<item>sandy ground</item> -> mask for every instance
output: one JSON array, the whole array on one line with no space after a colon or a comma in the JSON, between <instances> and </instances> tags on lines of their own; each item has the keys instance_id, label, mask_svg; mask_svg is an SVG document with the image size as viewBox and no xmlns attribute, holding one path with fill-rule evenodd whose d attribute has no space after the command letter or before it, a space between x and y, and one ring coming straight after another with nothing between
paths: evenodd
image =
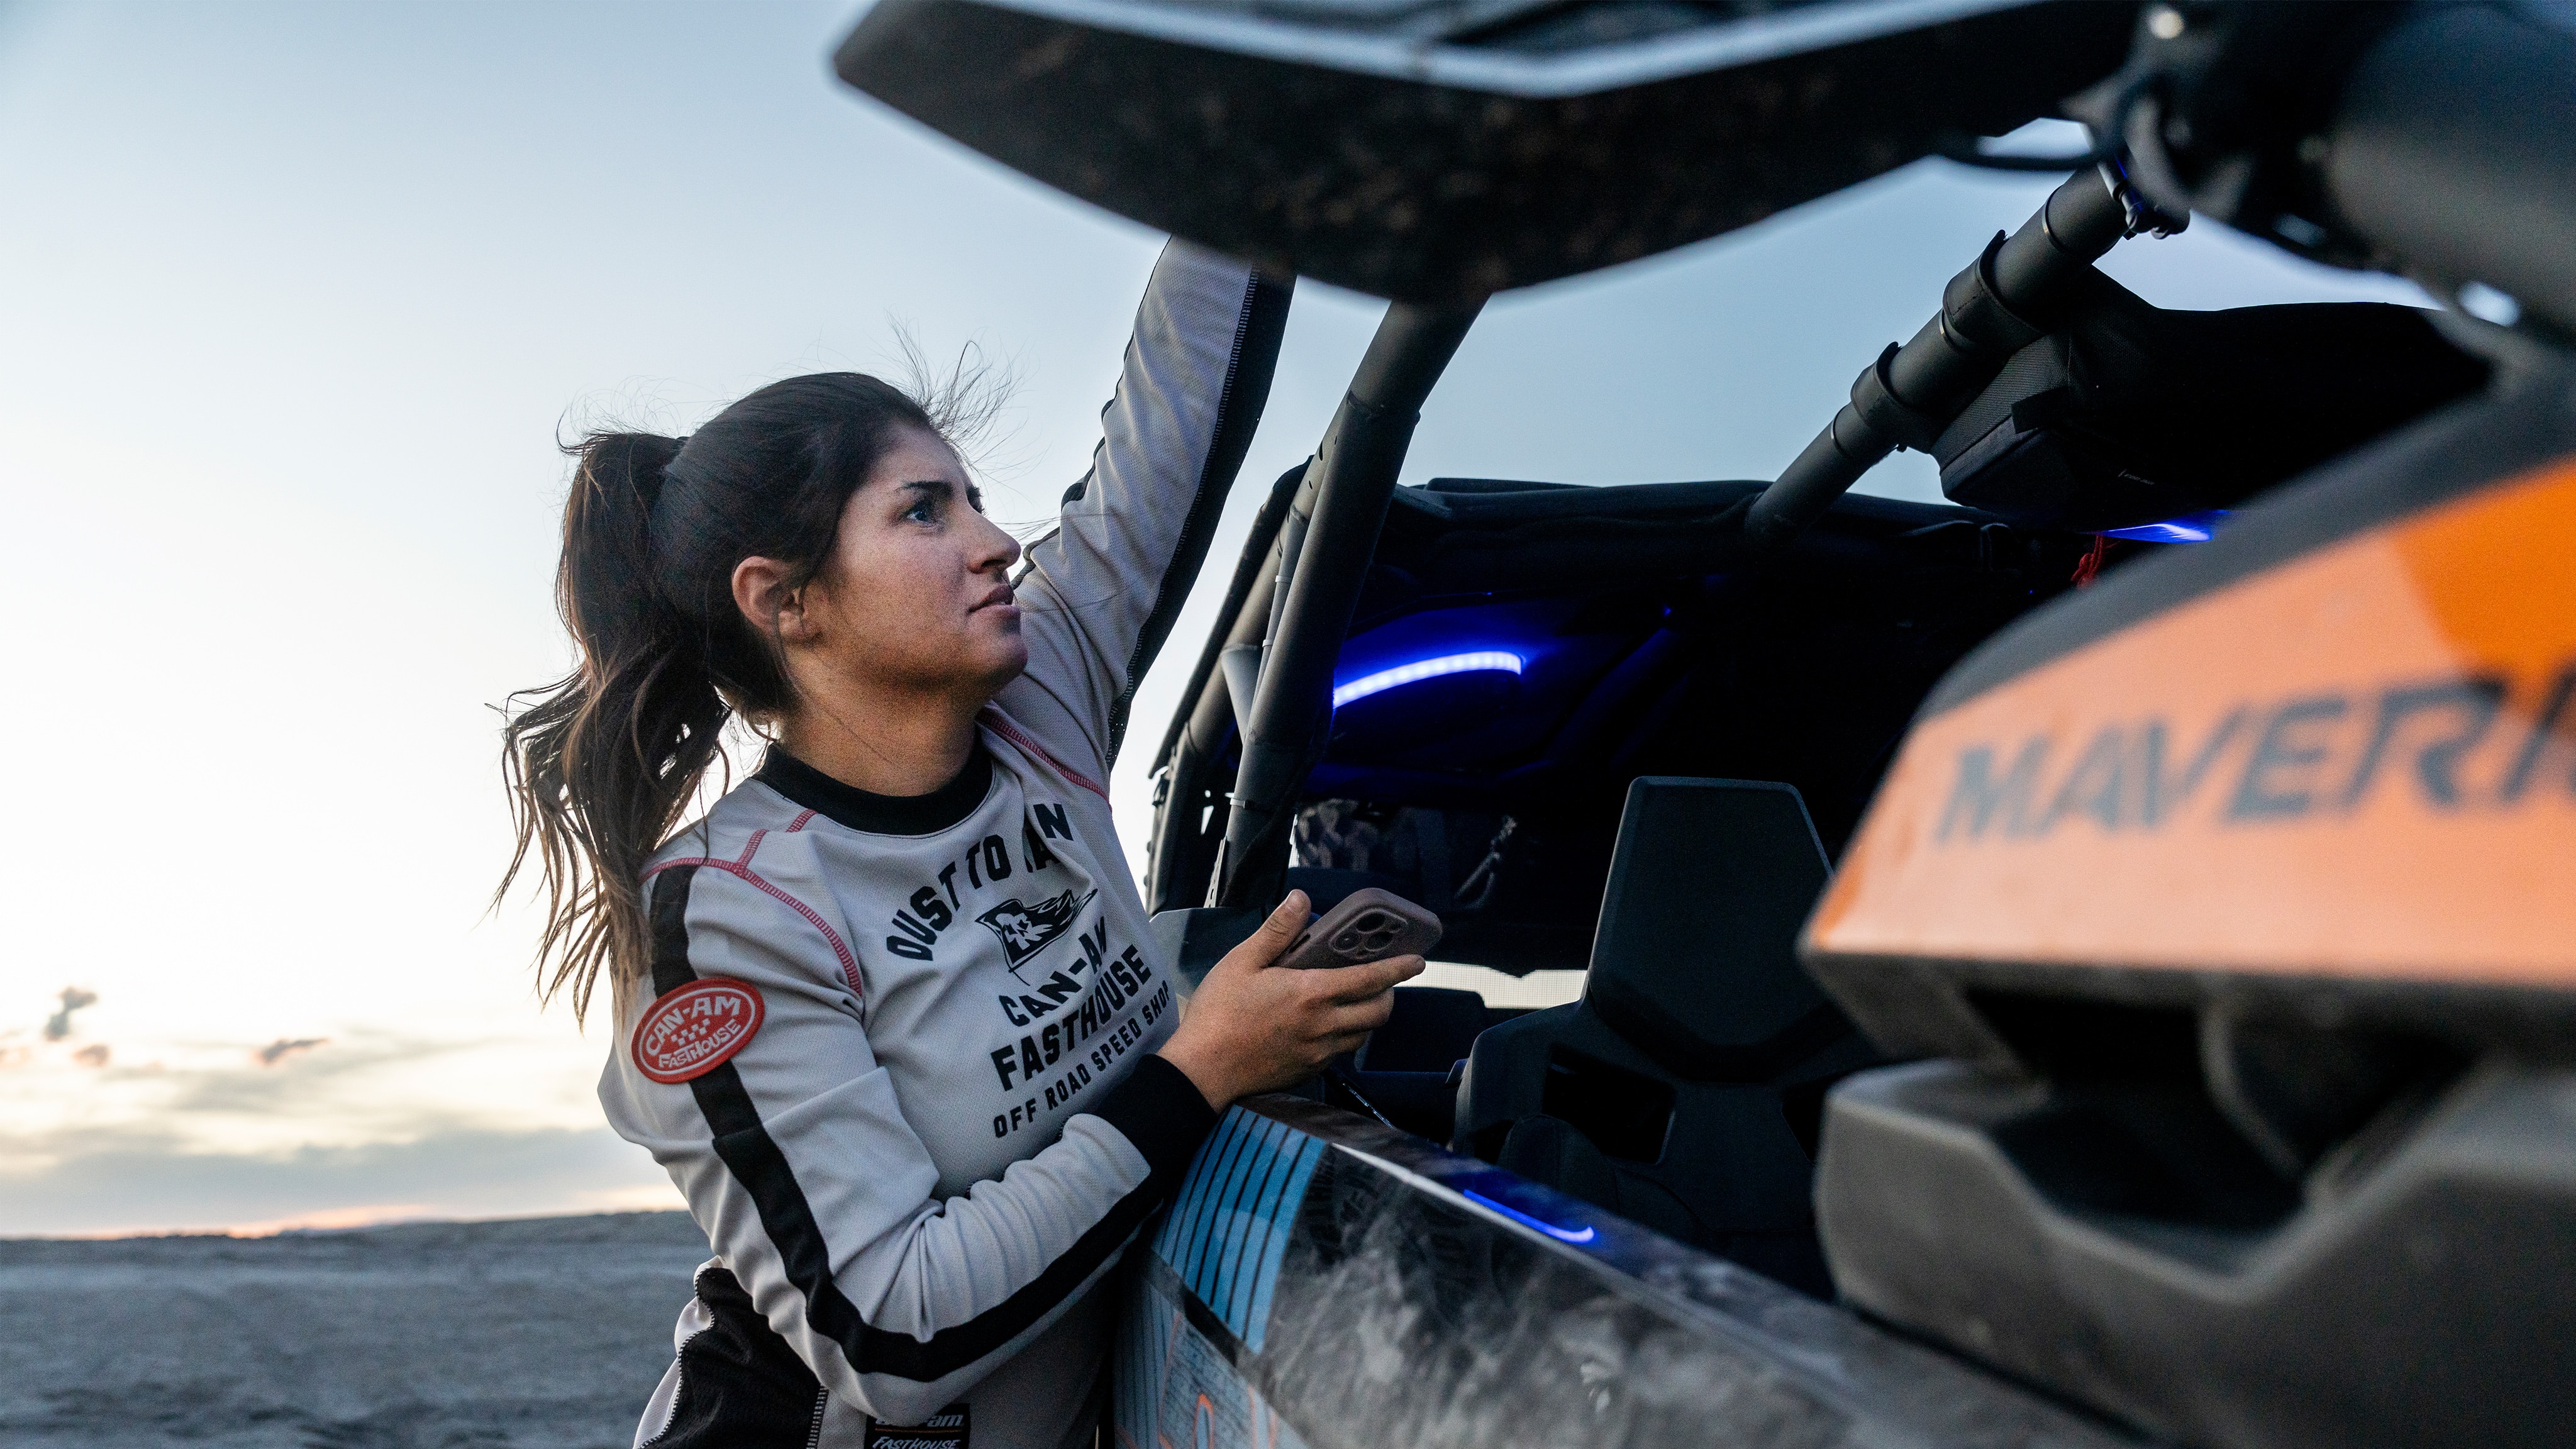
<instances>
[{"instance_id":1,"label":"sandy ground","mask_svg":"<svg viewBox=\"0 0 2576 1449\"><path fill-rule=\"evenodd\" d=\"M440 1223L253 1239L178 1237L97 1242L0 1240L0 1443L15 1449L151 1449L182 1445L232 1449L441 1449L445 1446L623 1446L671 1354L670 1328L707 1246L683 1213L641 1213L470 1224Z\"/></svg>"}]
</instances>

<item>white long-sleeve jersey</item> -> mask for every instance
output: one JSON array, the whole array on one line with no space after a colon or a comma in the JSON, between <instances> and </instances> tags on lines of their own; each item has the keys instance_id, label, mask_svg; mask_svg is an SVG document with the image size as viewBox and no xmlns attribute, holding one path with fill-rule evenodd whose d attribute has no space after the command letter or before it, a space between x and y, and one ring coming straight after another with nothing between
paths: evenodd
<instances>
[{"instance_id":1,"label":"white long-sleeve jersey","mask_svg":"<svg viewBox=\"0 0 2576 1449\"><path fill-rule=\"evenodd\" d=\"M639 1425L638 1444L1057 1449L1089 1441L1108 1330L1107 1271L1185 1167L1215 1116L1184 1075L1151 1053L1173 1030L1176 980L1157 952L1103 792L1128 699L1171 624L1256 424L1284 323L1289 286L1177 243L1154 268L1090 474L1067 495L1059 531L1035 545L1017 587L1031 663L984 714L978 744L959 778L928 797L882 798L844 785L779 752L658 854L647 876L652 982L626 1004L599 1092L613 1126L665 1164L715 1251L677 1328L678 1355Z\"/></svg>"}]
</instances>

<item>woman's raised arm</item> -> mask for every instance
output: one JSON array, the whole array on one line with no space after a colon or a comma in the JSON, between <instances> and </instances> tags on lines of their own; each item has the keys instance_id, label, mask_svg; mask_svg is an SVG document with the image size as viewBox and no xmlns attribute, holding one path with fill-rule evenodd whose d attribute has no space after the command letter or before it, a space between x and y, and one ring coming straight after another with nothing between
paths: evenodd
<instances>
[{"instance_id":1,"label":"woman's raised arm","mask_svg":"<svg viewBox=\"0 0 2576 1449\"><path fill-rule=\"evenodd\" d=\"M1030 655L1027 673L1004 690L996 703L1061 759L1108 769L1132 694L1163 642L1198 570L1266 402L1295 280L1270 275L1176 240L1159 258L1144 296L1091 469L1065 496L1059 530L1032 546L1019 588Z\"/></svg>"}]
</instances>

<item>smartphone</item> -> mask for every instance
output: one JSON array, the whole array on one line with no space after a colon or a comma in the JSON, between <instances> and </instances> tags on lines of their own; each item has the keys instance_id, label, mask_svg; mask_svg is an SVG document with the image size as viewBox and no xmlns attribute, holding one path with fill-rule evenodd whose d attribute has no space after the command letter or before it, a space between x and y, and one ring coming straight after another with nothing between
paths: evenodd
<instances>
[{"instance_id":1,"label":"smartphone","mask_svg":"<svg viewBox=\"0 0 2576 1449\"><path fill-rule=\"evenodd\" d=\"M1301 969L1330 968L1366 963L1400 955L1427 953L1442 936L1441 922L1431 911L1382 889L1366 888L1355 892L1311 922L1280 958L1279 965Z\"/></svg>"}]
</instances>

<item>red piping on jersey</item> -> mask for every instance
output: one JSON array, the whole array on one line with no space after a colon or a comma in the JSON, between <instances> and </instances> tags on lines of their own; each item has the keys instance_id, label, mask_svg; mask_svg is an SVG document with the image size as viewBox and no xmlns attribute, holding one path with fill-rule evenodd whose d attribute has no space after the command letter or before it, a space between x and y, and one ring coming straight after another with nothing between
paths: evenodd
<instances>
[{"instance_id":1,"label":"red piping on jersey","mask_svg":"<svg viewBox=\"0 0 2576 1449\"><path fill-rule=\"evenodd\" d=\"M1109 794L1100 784L1072 769L998 713L988 709L979 717L983 724L1027 753L1042 759L1073 783L1107 800Z\"/></svg>"},{"instance_id":2,"label":"red piping on jersey","mask_svg":"<svg viewBox=\"0 0 2576 1449\"><path fill-rule=\"evenodd\" d=\"M848 987L859 1000L864 1017L866 999L853 952L815 910L751 870L749 864L769 830L754 830L741 856L731 862L710 857L678 858L651 867L643 874L646 881L664 870L687 865L710 867L734 875L790 907L822 933L838 958ZM787 827L791 833L802 828L815 812L808 810Z\"/></svg>"}]
</instances>

